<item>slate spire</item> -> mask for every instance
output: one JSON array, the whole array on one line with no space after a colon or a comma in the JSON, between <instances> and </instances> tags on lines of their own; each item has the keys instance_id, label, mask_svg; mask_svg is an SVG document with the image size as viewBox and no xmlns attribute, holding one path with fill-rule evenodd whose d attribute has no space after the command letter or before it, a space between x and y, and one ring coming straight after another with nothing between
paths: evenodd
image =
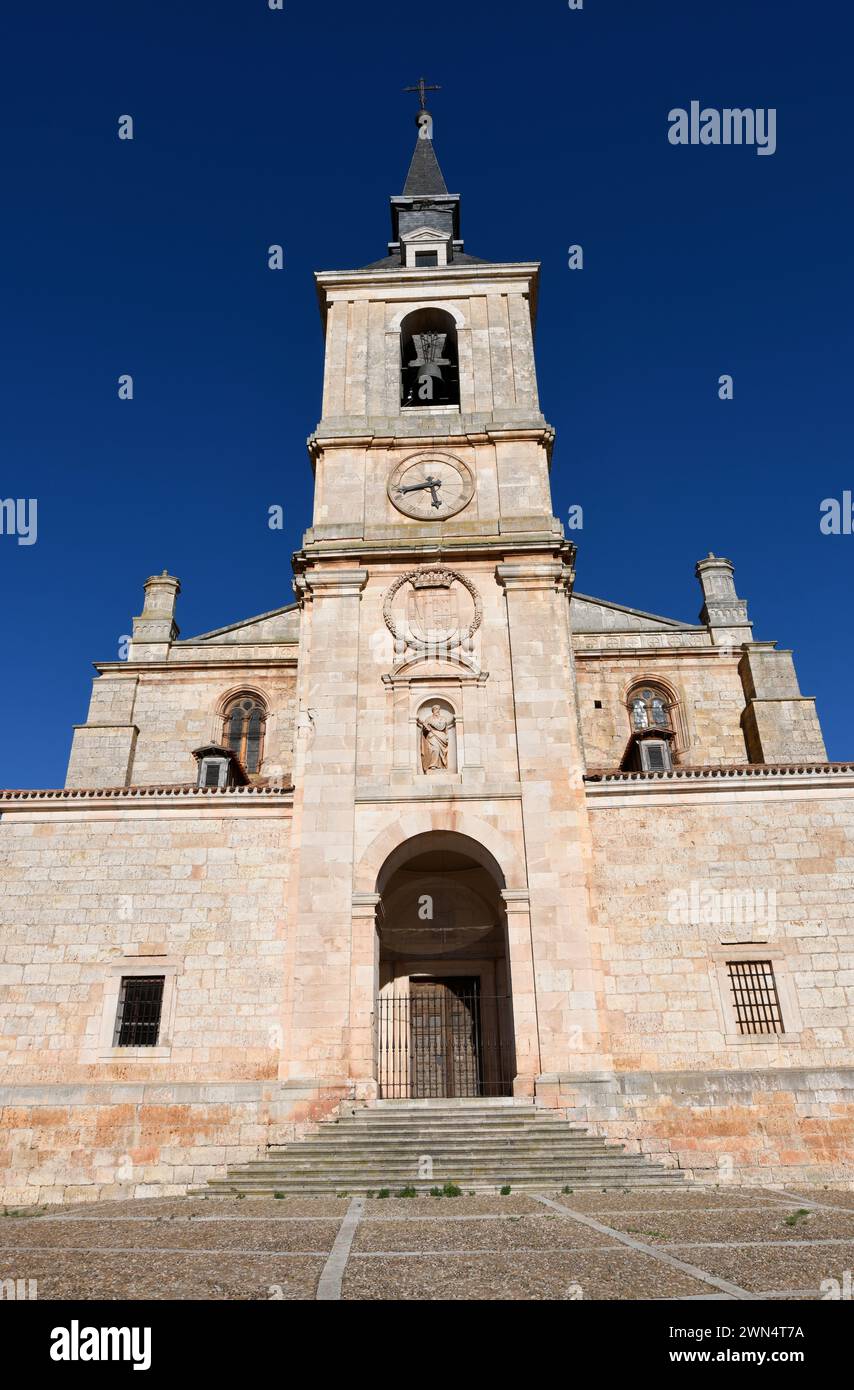
<instances>
[{"instance_id":1,"label":"slate spire","mask_svg":"<svg viewBox=\"0 0 854 1390\"><path fill-rule=\"evenodd\" d=\"M421 110L417 118L419 132L403 191L403 197L417 197L433 195L448 195L448 190L433 146L432 133L432 119L428 112Z\"/></svg>"},{"instance_id":2,"label":"slate spire","mask_svg":"<svg viewBox=\"0 0 854 1390\"><path fill-rule=\"evenodd\" d=\"M448 244L447 263L452 263L455 254L462 254L459 225L459 195L449 193L433 144L433 118L424 105L425 84L423 78L417 88L406 89L420 91L420 108L416 117L418 135L402 194L391 199L392 233L391 251L400 255L402 263L406 263L401 238L417 230L431 229Z\"/></svg>"}]
</instances>

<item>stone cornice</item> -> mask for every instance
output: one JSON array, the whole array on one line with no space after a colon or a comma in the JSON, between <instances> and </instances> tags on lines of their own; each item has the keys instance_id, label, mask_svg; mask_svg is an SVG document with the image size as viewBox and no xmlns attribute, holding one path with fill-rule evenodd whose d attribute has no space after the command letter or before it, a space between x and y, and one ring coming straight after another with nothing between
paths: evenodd
<instances>
[{"instance_id":1,"label":"stone cornice","mask_svg":"<svg viewBox=\"0 0 854 1390\"><path fill-rule=\"evenodd\" d=\"M399 788L363 783L356 787L355 802L359 804L370 804L398 803L409 804L429 802L443 803L452 802L469 802L520 801L522 796L521 783L480 784L473 786L465 786L458 781L446 786L421 778L425 785L409 786Z\"/></svg>"},{"instance_id":2,"label":"stone cornice","mask_svg":"<svg viewBox=\"0 0 854 1390\"><path fill-rule=\"evenodd\" d=\"M401 422L410 425L409 431L388 427L401 424L399 417L379 417L373 429L371 419L363 417L334 417L330 420L321 420L316 431L306 439L309 453L313 461L322 449L340 447L354 448L413 449L458 448L494 442L534 442L552 450L556 431L541 415L528 421L514 420L500 421L484 414L478 422L475 417L455 416L432 417L431 422L413 419ZM441 430L436 428L437 419L460 427Z\"/></svg>"},{"instance_id":3,"label":"stone cornice","mask_svg":"<svg viewBox=\"0 0 854 1390\"><path fill-rule=\"evenodd\" d=\"M298 552L294 557L295 576L293 586L300 604L330 597L335 598L359 598L369 579L369 571L364 568L308 568L302 561L302 556Z\"/></svg>"},{"instance_id":4,"label":"stone cornice","mask_svg":"<svg viewBox=\"0 0 854 1390\"><path fill-rule=\"evenodd\" d=\"M467 282L521 281L523 285L539 276L540 262L500 263L486 263L480 264L452 264L438 271L435 267L420 272L411 268L405 269L398 265L374 270L339 270L315 272L315 280L318 292L328 296L328 292L339 288L349 291L387 286L393 291L389 297L407 299L416 297L413 292L419 283L429 284L429 298L433 300L443 297L445 284L452 293Z\"/></svg>"},{"instance_id":5,"label":"stone cornice","mask_svg":"<svg viewBox=\"0 0 854 1390\"><path fill-rule=\"evenodd\" d=\"M497 555L544 554L551 558L567 544L559 533L544 530L538 533L518 531L486 536L455 534L441 539L420 537L413 531L407 534L402 526L399 539L364 539L356 538L310 542L294 555L294 565L297 569L324 559L363 561L374 566L381 563L396 564L417 562L422 565L438 559L443 562L484 560L493 564Z\"/></svg>"},{"instance_id":6,"label":"stone cornice","mask_svg":"<svg viewBox=\"0 0 854 1390\"><path fill-rule=\"evenodd\" d=\"M574 576L572 566L577 548L570 542L566 541L560 545L560 558L550 562L513 564L514 563L501 563L496 566L496 578L506 591L549 590L565 589L570 590Z\"/></svg>"},{"instance_id":7,"label":"stone cornice","mask_svg":"<svg viewBox=\"0 0 854 1390\"><path fill-rule=\"evenodd\" d=\"M678 767L669 772L622 771L611 769L589 769L584 778L588 799L614 804L626 798L646 798L657 801L674 797L701 796L723 793L752 796L775 792L796 795L854 790L854 763L801 763L786 764L748 764L717 767Z\"/></svg>"},{"instance_id":8,"label":"stone cornice","mask_svg":"<svg viewBox=\"0 0 854 1390\"><path fill-rule=\"evenodd\" d=\"M293 669L297 663L297 653L287 657L249 657L241 655L241 647L237 644L222 643L216 647L216 655L210 659L172 659L135 663L126 661L112 662L93 662L94 669L100 674L119 675L134 679L152 672L177 674L197 670L205 671L232 668L237 665L245 669ZM266 644L260 642L245 645L254 647ZM290 645L283 642L276 642L269 645ZM200 650L212 650L212 644ZM220 653L230 652L229 658Z\"/></svg>"},{"instance_id":9,"label":"stone cornice","mask_svg":"<svg viewBox=\"0 0 854 1390\"><path fill-rule=\"evenodd\" d=\"M293 787L281 784L261 785L253 784L223 788L199 787L194 784L169 784L146 786L44 789L0 789L0 813L5 814L15 809L97 809L102 807L129 808L143 803L147 808L163 806L199 809L200 805L232 808L245 805L258 806L288 806L292 805Z\"/></svg>"},{"instance_id":10,"label":"stone cornice","mask_svg":"<svg viewBox=\"0 0 854 1390\"><path fill-rule=\"evenodd\" d=\"M805 775L811 777L833 775L849 775L854 777L854 763L844 762L823 763L804 762L780 764L736 764L720 766L678 766L667 772L627 771L616 769L592 768L585 774L585 781L606 782L652 782L659 781L757 777L764 778L773 778Z\"/></svg>"}]
</instances>

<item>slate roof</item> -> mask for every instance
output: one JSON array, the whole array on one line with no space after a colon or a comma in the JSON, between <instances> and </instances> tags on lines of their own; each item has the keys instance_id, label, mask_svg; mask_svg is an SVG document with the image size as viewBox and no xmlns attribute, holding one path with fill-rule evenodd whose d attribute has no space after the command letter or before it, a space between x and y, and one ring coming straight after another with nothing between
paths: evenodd
<instances>
[{"instance_id":1,"label":"slate roof","mask_svg":"<svg viewBox=\"0 0 854 1390\"><path fill-rule=\"evenodd\" d=\"M418 138L416 144L403 192L403 197L413 197L429 195L448 195L448 190L435 153L432 140Z\"/></svg>"},{"instance_id":2,"label":"slate roof","mask_svg":"<svg viewBox=\"0 0 854 1390\"><path fill-rule=\"evenodd\" d=\"M399 254L392 254L373 263L358 268L359 271L371 271L395 268L401 270L405 270L401 263ZM449 268L460 265L487 265L492 263L487 260L456 251Z\"/></svg>"}]
</instances>

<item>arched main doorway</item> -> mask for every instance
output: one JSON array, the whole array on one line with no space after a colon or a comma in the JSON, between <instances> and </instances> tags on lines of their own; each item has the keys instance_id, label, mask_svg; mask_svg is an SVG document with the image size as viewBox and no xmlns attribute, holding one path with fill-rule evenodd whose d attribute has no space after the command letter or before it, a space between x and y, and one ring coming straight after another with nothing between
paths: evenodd
<instances>
[{"instance_id":1,"label":"arched main doorway","mask_svg":"<svg viewBox=\"0 0 854 1390\"><path fill-rule=\"evenodd\" d=\"M379 993L376 1009L376 1054L379 1095L386 1099L498 1096L511 1094L515 1072L514 1037L506 916L502 898L503 874L493 857L478 842L456 832L428 832L404 842L385 862L378 881L377 927L379 958Z\"/></svg>"}]
</instances>

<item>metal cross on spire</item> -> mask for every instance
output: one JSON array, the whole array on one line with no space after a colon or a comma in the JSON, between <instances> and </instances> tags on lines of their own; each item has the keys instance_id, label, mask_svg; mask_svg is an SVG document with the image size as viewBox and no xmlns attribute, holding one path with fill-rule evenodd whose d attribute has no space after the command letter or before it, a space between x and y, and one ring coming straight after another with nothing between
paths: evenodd
<instances>
[{"instance_id":1,"label":"metal cross on spire","mask_svg":"<svg viewBox=\"0 0 854 1390\"><path fill-rule=\"evenodd\" d=\"M420 77L417 84L403 88L404 93L413 92L417 92L419 96L420 108L421 111L426 111L426 93L429 91L437 91L442 89L441 86L428 84L425 78Z\"/></svg>"}]
</instances>

